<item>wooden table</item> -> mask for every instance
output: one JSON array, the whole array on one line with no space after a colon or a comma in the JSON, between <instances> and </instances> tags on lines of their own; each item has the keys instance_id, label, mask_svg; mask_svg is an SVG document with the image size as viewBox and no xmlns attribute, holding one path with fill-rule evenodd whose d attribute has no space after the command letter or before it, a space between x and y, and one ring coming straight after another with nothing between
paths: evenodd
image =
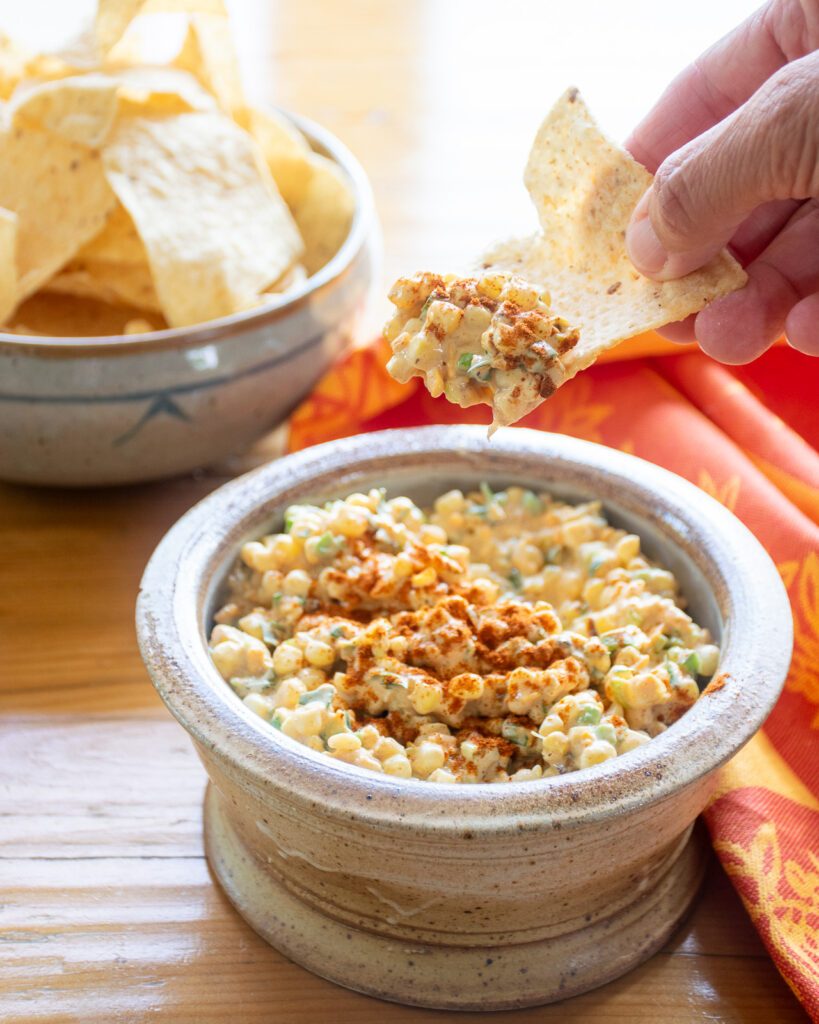
<instances>
[{"instance_id":1,"label":"wooden table","mask_svg":"<svg viewBox=\"0 0 819 1024\"><path fill-rule=\"evenodd\" d=\"M209 874L202 852L201 807L205 776L184 734L160 705L137 655L132 611L143 564L162 534L183 511L227 477L213 471L201 477L110 491L63 492L0 486L0 1020L7 1022L178 1022L439 1021L447 1014L394 1007L337 988L293 966L259 939L232 910ZM548 102L571 80L583 85L613 131L623 135L673 68L738 18L749 3L701 4L679 6L630 3L633 20L626 25L617 6L576 0L566 7L509 0L502 5L454 0L438 3L354 0L272 4L237 0L237 30L252 91L315 117L336 132L359 154L372 178L385 232L387 277L423 267L457 267L497 233L525 225L529 213L518 180L529 140ZM806 1018L777 973L721 869L713 865L695 911L660 954L626 977L596 992L557 1006L498 1016L514 1021L789 1022Z\"/></svg>"}]
</instances>

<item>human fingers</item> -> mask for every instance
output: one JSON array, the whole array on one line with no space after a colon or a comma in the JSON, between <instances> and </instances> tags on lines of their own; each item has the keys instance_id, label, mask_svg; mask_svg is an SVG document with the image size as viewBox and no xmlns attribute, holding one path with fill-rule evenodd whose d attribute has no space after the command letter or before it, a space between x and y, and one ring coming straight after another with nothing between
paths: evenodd
<instances>
[{"instance_id":1,"label":"human fingers","mask_svg":"<svg viewBox=\"0 0 819 1024\"><path fill-rule=\"evenodd\" d=\"M749 16L745 21L712 46L674 79L652 109L635 129L626 143L626 148L653 173L666 157L722 120L750 98L762 83L787 63L806 55L819 45L819 5L815 1L800 3L796 0L772 0Z\"/></svg>"},{"instance_id":2,"label":"human fingers","mask_svg":"<svg viewBox=\"0 0 819 1024\"><path fill-rule=\"evenodd\" d=\"M807 322L811 312L816 311L815 294L819 288L819 202L812 200L801 206L782 231L747 269L748 281L742 289L716 300L698 314L695 323L696 337L704 351L722 362L737 365L749 362L759 356L786 330L793 346L805 351L816 351L819 347L816 324Z\"/></svg>"},{"instance_id":3,"label":"human fingers","mask_svg":"<svg viewBox=\"0 0 819 1024\"><path fill-rule=\"evenodd\" d=\"M731 116L671 156L659 168L654 183L638 203L625 238L634 265L646 275L662 281L680 277L705 264L729 239L750 212L770 200L803 199L819 194L819 51L783 67Z\"/></svg>"},{"instance_id":4,"label":"human fingers","mask_svg":"<svg viewBox=\"0 0 819 1024\"><path fill-rule=\"evenodd\" d=\"M787 339L790 345L799 351L809 355L819 356L819 291L799 301L790 311L786 319L785 328Z\"/></svg>"},{"instance_id":5,"label":"human fingers","mask_svg":"<svg viewBox=\"0 0 819 1024\"><path fill-rule=\"evenodd\" d=\"M695 325L696 314L693 314L683 320L667 324L657 330L660 335L670 341L681 344L696 342Z\"/></svg>"}]
</instances>

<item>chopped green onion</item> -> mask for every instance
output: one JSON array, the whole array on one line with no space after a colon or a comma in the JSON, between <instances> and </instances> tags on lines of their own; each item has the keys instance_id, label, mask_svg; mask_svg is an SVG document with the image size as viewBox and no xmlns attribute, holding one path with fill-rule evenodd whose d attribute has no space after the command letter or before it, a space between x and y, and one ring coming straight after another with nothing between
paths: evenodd
<instances>
[{"instance_id":1,"label":"chopped green onion","mask_svg":"<svg viewBox=\"0 0 819 1024\"><path fill-rule=\"evenodd\" d=\"M613 745L616 745L616 731L613 725L608 722L602 722L595 730L595 734L598 739L606 741Z\"/></svg>"},{"instance_id":2,"label":"chopped green onion","mask_svg":"<svg viewBox=\"0 0 819 1024\"><path fill-rule=\"evenodd\" d=\"M457 364L459 369L463 371L468 371L475 357L473 353L465 353L459 356Z\"/></svg>"},{"instance_id":3,"label":"chopped green onion","mask_svg":"<svg viewBox=\"0 0 819 1024\"><path fill-rule=\"evenodd\" d=\"M700 658L696 651L693 651L683 663L683 667L693 676L700 674L701 669Z\"/></svg>"},{"instance_id":4,"label":"chopped green onion","mask_svg":"<svg viewBox=\"0 0 819 1024\"><path fill-rule=\"evenodd\" d=\"M419 316L423 320L432 302L444 298L438 292L434 291L428 296L422 307Z\"/></svg>"},{"instance_id":5,"label":"chopped green onion","mask_svg":"<svg viewBox=\"0 0 819 1024\"><path fill-rule=\"evenodd\" d=\"M319 538L316 546L319 553L324 557L329 557L337 553L340 547L342 542L329 531L325 531Z\"/></svg>"},{"instance_id":6,"label":"chopped green onion","mask_svg":"<svg viewBox=\"0 0 819 1024\"><path fill-rule=\"evenodd\" d=\"M305 705L314 702L320 703L325 707L329 706L335 694L335 688L332 684L326 683L313 690L300 695L298 701L299 705Z\"/></svg>"},{"instance_id":7,"label":"chopped green onion","mask_svg":"<svg viewBox=\"0 0 819 1024\"><path fill-rule=\"evenodd\" d=\"M678 665L669 659L666 659L665 664L669 677L670 684L674 687L678 687L683 685L684 681Z\"/></svg>"},{"instance_id":8,"label":"chopped green onion","mask_svg":"<svg viewBox=\"0 0 819 1024\"><path fill-rule=\"evenodd\" d=\"M476 356L471 361L466 371L468 375L474 379L484 382L488 381L492 373L492 366L490 357L486 356Z\"/></svg>"},{"instance_id":9,"label":"chopped green onion","mask_svg":"<svg viewBox=\"0 0 819 1024\"><path fill-rule=\"evenodd\" d=\"M270 720L270 723L272 727L280 731L282 730L283 722L282 714L280 709L275 712Z\"/></svg>"},{"instance_id":10,"label":"chopped green onion","mask_svg":"<svg viewBox=\"0 0 819 1024\"><path fill-rule=\"evenodd\" d=\"M509 573L508 576L509 581L515 589L520 590L523 584L523 579L520 570L516 568L512 568Z\"/></svg>"},{"instance_id":11,"label":"chopped green onion","mask_svg":"<svg viewBox=\"0 0 819 1024\"><path fill-rule=\"evenodd\" d=\"M529 731L513 722L504 721L502 727L501 733L504 738L518 746L526 748L529 744Z\"/></svg>"},{"instance_id":12,"label":"chopped green onion","mask_svg":"<svg viewBox=\"0 0 819 1024\"><path fill-rule=\"evenodd\" d=\"M480 485L480 492L486 504L488 504L492 502L495 496L495 494L486 482L482 482Z\"/></svg>"},{"instance_id":13,"label":"chopped green onion","mask_svg":"<svg viewBox=\"0 0 819 1024\"><path fill-rule=\"evenodd\" d=\"M285 631L279 622L265 622L262 627L262 636L263 642L269 646L276 647L283 637Z\"/></svg>"},{"instance_id":14,"label":"chopped green onion","mask_svg":"<svg viewBox=\"0 0 819 1024\"><path fill-rule=\"evenodd\" d=\"M563 546L558 544L559 545L553 545L546 549L545 556L547 563L552 564L556 564L561 557L563 548Z\"/></svg>"},{"instance_id":15,"label":"chopped green onion","mask_svg":"<svg viewBox=\"0 0 819 1024\"><path fill-rule=\"evenodd\" d=\"M604 565L607 560L607 555L601 554L592 558L589 564L589 571L591 575L595 575L600 568Z\"/></svg>"},{"instance_id":16,"label":"chopped green onion","mask_svg":"<svg viewBox=\"0 0 819 1024\"><path fill-rule=\"evenodd\" d=\"M543 506L541 501L533 491L529 490L525 490L522 499L522 505L525 512L530 515L537 515L541 514L543 510Z\"/></svg>"},{"instance_id":17,"label":"chopped green onion","mask_svg":"<svg viewBox=\"0 0 819 1024\"><path fill-rule=\"evenodd\" d=\"M614 653L620 648L620 642L617 636L602 636L600 639L611 655Z\"/></svg>"},{"instance_id":18,"label":"chopped green onion","mask_svg":"<svg viewBox=\"0 0 819 1024\"><path fill-rule=\"evenodd\" d=\"M284 523L284 533L290 533L294 524L295 517L292 511L289 508L285 514Z\"/></svg>"},{"instance_id":19,"label":"chopped green onion","mask_svg":"<svg viewBox=\"0 0 819 1024\"><path fill-rule=\"evenodd\" d=\"M609 679L609 682L612 693L616 702L620 704L624 707L628 707L628 703L625 697L624 688L626 681L620 678Z\"/></svg>"},{"instance_id":20,"label":"chopped green onion","mask_svg":"<svg viewBox=\"0 0 819 1024\"><path fill-rule=\"evenodd\" d=\"M338 639L344 637L344 627L340 625L336 625L330 629L330 637L334 639Z\"/></svg>"},{"instance_id":21,"label":"chopped green onion","mask_svg":"<svg viewBox=\"0 0 819 1024\"><path fill-rule=\"evenodd\" d=\"M602 712L597 706L589 705L582 709L576 720L576 724L581 725L597 725L600 721Z\"/></svg>"},{"instance_id":22,"label":"chopped green onion","mask_svg":"<svg viewBox=\"0 0 819 1024\"><path fill-rule=\"evenodd\" d=\"M473 504L467 505L466 512L467 514L481 517L486 517L487 513L487 508L483 505Z\"/></svg>"}]
</instances>

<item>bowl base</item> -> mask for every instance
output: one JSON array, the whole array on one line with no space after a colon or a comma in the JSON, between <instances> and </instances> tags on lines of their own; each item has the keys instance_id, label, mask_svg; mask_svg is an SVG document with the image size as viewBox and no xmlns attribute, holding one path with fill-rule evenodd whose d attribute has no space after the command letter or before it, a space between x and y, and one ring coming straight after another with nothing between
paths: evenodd
<instances>
[{"instance_id":1,"label":"bowl base","mask_svg":"<svg viewBox=\"0 0 819 1024\"><path fill-rule=\"evenodd\" d=\"M584 928L549 939L509 946L447 946L408 942L353 927L320 912L301 901L245 848L225 813L217 790L209 783L205 798L205 844L208 861L232 904L255 931L288 959L339 985L385 1000L432 1008L487 1011L518 1008L557 1001L590 990L624 974L657 951L684 917L698 890L707 862L708 844L700 828L687 830L661 879L629 906Z\"/></svg>"}]
</instances>

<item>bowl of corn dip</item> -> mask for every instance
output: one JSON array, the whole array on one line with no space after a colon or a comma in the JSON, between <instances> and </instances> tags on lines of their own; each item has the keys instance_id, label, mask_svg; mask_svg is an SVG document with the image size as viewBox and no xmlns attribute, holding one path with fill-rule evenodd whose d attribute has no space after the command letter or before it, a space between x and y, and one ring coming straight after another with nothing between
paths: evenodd
<instances>
[{"instance_id":1,"label":"bowl of corn dip","mask_svg":"<svg viewBox=\"0 0 819 1024\"><path fill-rule=\"evenodd\" d=\"M475 491L449 490L423 510L407 496L388 497L382 487L320 504L291 505L285 512L282 531L245 543L229 581L229 600L216 612L209 651L221 675L244 704L275 730L333 759L402 778L439 783L523 782L588 768L633 750L665 730L690 708L717 667L719 653L708 632L691 619L673 573L644 557L638 535L610 526L598 501L571 504L516 485L495 491L484 481Z\"/></svg>"},{"instance_id":2,"label":"bowl of corn dip","mask_svg":"<svg viewBox=\"0 0 819 1024\"><path fill-rule=\"evenodd\" d=\"M564 999L619 976L661 947L692 904L709 852L695 821L714 793L718 768L755 734L779 695L790 659L792 630L788 601L777 569L752 535L728 510L683 479L631 456L577 439L521 429L500 432L490 443L481 427L430 427L347 438L281 458L221 487L185 515L162 540L144 575L136 617L141 652L158 692L191 737L208 775L203 827L209 865L231 902L256 931L291 960L343 986L391 1000L446 1009L501 1010Z\"/></svg>"}]
</instances>

